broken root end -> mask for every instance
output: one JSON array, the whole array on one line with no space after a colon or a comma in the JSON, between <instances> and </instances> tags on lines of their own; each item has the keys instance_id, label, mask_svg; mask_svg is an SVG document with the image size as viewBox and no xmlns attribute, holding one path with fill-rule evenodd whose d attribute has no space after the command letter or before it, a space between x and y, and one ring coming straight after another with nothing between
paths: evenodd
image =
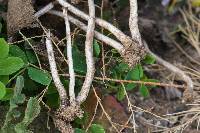
<instances>
[{"instance_id":1,"label":"broken root end","mask_svg":"<svg viewBox=\"0 0 200 133\"><path fill-rule=\"evenodd\" d=\"M137 64L144 58L146 54L145 47L143 45L139 46L138 43L136 43L132 41L132 43L124 47L126 48L121 52L121 55L126 63L131 67L133 67Z\"/></svg>"}]
</instances>

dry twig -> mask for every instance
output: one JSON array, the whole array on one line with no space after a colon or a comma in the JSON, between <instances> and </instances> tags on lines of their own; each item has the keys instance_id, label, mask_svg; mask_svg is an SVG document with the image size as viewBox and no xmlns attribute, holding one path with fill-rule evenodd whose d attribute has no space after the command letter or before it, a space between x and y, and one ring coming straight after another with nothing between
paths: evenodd
<instances>
[{"instance_id":1,"label":"dry twig","mask_svg":"<svg viewBox=\"0 0 200 133\"><path fill-rule=\"evenodd\" d=\"M185 85L169 84L167 83L153 82L137 81L131 80L122 80L116 79L105 77L95 77L93 78L97 81L110 81L118 83L130 83L141 84L153 86L157 86L168 87L181 88L185 89L186 87ZM85 78L85 76L79 75L74 75L78 78ZM64 76L69 77L69 74L59 74L60 76Z\"/></svg>"},{"instance_id":2,"label":"dry twig","mask_svg":"<svg viewBox=\"0 0 200 133\"><path fill-rule=\"evenodd\" d=\"M172 72L176 74L181 78L187 83L187 88L184 93L184 98L187 100L192 100L193 94L193 86L194 88L193 82L189 76L184 73L186 72L184 72L180 69L172 64L164 60L152 52L151 51L148 47L147 43L144 40L144 44L148 52L152 55L153 55L157 62L161 64L171 71Z\"/></svg>"}]
</instances>

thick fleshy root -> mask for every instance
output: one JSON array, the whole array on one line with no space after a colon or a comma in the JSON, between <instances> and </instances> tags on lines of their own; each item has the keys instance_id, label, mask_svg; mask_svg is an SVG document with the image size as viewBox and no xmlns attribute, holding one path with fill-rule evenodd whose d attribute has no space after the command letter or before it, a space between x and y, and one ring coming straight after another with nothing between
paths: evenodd
<instances>
[{"instance_id":1,"label":"thick fleshy root","mask_svg":"<svg viewBox=\"0 0 200 133\"><path fill-rule=\"evenodd\" d=\"M60 132L65 133L73 133L74 131L71 125L70 126L70 122L74 121L76 118L80 118L83 117L83 113L85 113L80 109L82 108L78 105L72 105L63 107L61 107L54 113L53 118L55 126L57 127Z\"/></svg>"},{"instance_id":2,"label":"thick fleshy root","mask_svg":"<svg viewBox=\"0 0 200 133\"><path fill-rule=\"evenodd\" d=\"M76 118L79 117L80 119L83 115L83 111L82 111L80 106L78 105L70 105L72 106L62 107L61 107L56 111L54 116L57 118L61 119L67 122L71 122L72 121Z\"/></svg>"}]
</instances>

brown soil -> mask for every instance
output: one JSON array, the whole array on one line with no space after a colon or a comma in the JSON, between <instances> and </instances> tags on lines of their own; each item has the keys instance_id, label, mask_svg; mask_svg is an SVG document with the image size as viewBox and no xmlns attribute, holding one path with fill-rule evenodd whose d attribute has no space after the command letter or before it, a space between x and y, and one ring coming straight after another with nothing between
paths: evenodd
<instances>
[{"instance_id":1,"label":"brown soil","mask_svg":"<svg viewBox=\"0 0 200 133\"><path fill-rule=\"evenodd\" d=\"M32 5L32 0L10 0L8 1L8 5L7 22L7 28L8 36L10 36L14 34L18 31L25 27L29 27L35 21L34 14L35 13L34 9Z\"/></svg>"},{"instance_id":2,"label":"brown soil","mask_svg":"<svg viewBox=\"0 0 200 133\"><path fill-rule=\"evenodd\" d=\"M160 1L154 0L140 0L139 3L139 7L141 7L139 11L139 24L142 35L148 43L151 50L163 58L173 63L175 61L179 61L183 64L187 62L187 59L181 57L183 56L175 47L168 37L168 33L176 26L182 21L180 14L176 13L172 15L167 14L166 8L162 6ZM188 106L182 101L183 90L175 88L168 88L158 87L151 91L151 97L146 99L142 98L137 92L129 92L129 97L131 101L134 105L142 108L160 116L172 113L188 110ZM11 35L22 28L30 26L35 20L33 15L35 11L34 10L31 4L31 0L9 0L8 7L8 34ZM169 122L160 119L148 113L145 113L136 109L135 117L138 128L137 128L139 133L147 133L159 129L155 126L160 126L169 128L181 123L182 117L178 117L174 118ZM102 102L106 110L110 115L113 120L118 120L114 122L122 124L127 120L130 114L127 108L127 101L125 100L122 102L117 101L113 96L109 95L102 100ZM129 34L128 27L128 16L129 11L128 7L125 7L119 11L115 14L119 26L125 32ZM146 71L150 77L158 79L162 82L170 82L172 78L166 79L169 74L167 70L163 69L160 71L156 68L161 66L156 66L146 67L153 71ZM51 130L46 129L46 123L47 117L42 115L33 123L33 131L39 133L38 128L41 127L45 127L43 131L47 133L54 132L54 126L52 126ZM96 119L99 122L103 124L107 131L114 132L109 123L106 119L106 117L102 115L102 111L98 110L99 114L97 114ZM42 20L51 20L50 23L46 23L43 21L44 25L52 26L58 25L60 30L56 31L60 34L64 33L63 29L63 25L57 22L53 22L52 16L49 17L45 16L40 19ZM86 111L94 113L94 109L96 101L93 95L93 98L89 98L88 103L93 103L88 105L88 107L92 105L93 106ZM180 79L176 78L175 77L174 82L179 84L183 84ZM134 131L125 128L123 131L126 133L130 133ZM187 132L193 132L195 128L190 126ZM128 50L125 55L130 54ZM58 21L60 19L53 19ZM153 69L157 69L154 72ZM142 50L142 55L144 52Z\"/></svg>"}]
</instances>

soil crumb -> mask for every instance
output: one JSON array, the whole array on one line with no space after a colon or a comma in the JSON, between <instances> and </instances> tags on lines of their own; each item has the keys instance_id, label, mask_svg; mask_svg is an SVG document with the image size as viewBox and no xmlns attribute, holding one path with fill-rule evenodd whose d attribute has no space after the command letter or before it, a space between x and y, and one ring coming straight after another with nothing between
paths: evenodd
<instances>
[{"instance_id":1,"label":"soil crumb","mask_svg":"<svg viewBox=\"0 0 200 133\"><path fill-rule=\"evenodd\" d=\"M32 5L32 1L30 0L10 0L8 1L8 5L7 22L7 28L8 36L10 36L12 35L19 30L23 28L31 26L31 25L35 20L35 19L34 15L35 11Z\"/></svg>"}]
</instances>

